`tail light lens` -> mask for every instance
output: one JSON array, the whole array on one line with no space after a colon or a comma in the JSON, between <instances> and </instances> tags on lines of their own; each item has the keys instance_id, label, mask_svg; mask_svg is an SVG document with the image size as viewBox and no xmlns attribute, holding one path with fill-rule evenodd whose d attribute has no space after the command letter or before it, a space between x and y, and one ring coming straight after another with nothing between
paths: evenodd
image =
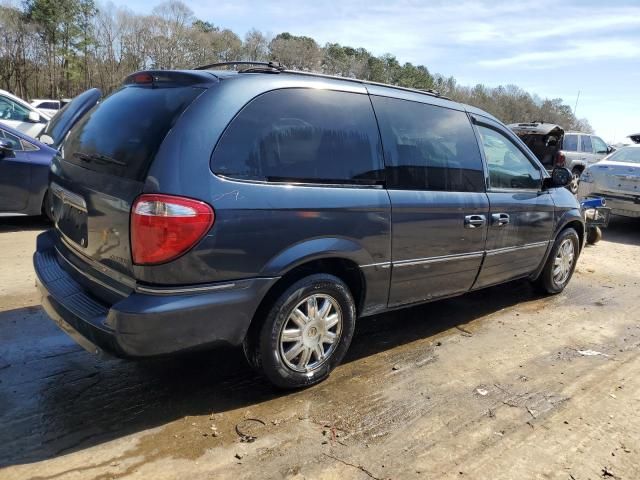
<instances>
[{"instance_id":1,"label":"tail light lens","mask_svg":"<svg viewBox=\"0 0 640 480\"><path fill-rule=\"evenodd\" d=\"M556 166L560 167L564 167L566 159L565 154L564 154L560 152L557 155Z\"/></svg>"},{"instance_id":2,"label":"tail light lens","mask_svg":"<svg viewBox=\"0 0 640 480\"><path fill-rule=\"evenodd\" d=\"M197 242L201 240L213 225L215 217L212 207L201 201L176 196L159 194L144 194L137 198L133 206L131 217L131 239L132 257L134 264L147 265L165 263L180 256L192 248Z\"/></svg>"}]
</instances>

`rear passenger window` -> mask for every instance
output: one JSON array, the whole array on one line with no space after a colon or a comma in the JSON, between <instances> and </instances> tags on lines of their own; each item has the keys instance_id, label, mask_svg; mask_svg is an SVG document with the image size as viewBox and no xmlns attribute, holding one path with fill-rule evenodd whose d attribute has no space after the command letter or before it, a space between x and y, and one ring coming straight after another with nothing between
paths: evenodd
<instances>
[{"instance_id":1,"label":"rear passenger window","mask_svg":"<svg viewBox=\"0 0 640 480\"><path fill-rule=\"evenodd\" d=\"M381 129L387 167L387 184L389 188L444 191L476 192L485 191L484 173L478 144L471 125L466 113L446 108L405 100L382 97L371 97Z\"/></svg>"},{"instance_id":2,"label":"rear passenger window","mask_svg":"<svg viewBox=\"0 0 640 480\"><path fill-rule=\"evenodd\" d=\"M587 153L593 153L591 137L587 135L581 135L581 151Z\"/></svg>"},{"instance_id":3,"label":"rear passenger window","mask_svg":"<svg viewBox=\"0 0 640 480\"><path fill-rule=\"evenodd\" d=\"M562 150L568 151L572 151L574 152L578 150L578 136L576 135L565 135L563 141L563 145Z\"/></svg>"},{"instance_id":4,"label":"rear passenger window","mask_svg":"<svg viewBox=\"0 0 640 480\"><path fill-rule=\"evenodd\" d=\"M308 183L375 184L382 180L382 161L379 135L371 104L367 95L343 92L301 88L276 90L263 94L249 103L231 123L221 138L212 158L212 170L217 174L237 179L279 182L295 181Z\"/></svg>"}]
</instances>

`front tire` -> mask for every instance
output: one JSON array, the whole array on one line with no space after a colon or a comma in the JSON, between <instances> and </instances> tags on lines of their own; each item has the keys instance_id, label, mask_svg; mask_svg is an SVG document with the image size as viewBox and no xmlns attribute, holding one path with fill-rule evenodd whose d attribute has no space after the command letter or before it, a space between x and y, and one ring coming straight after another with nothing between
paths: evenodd
<instances>
[{"instance_id":1,"label":"front tire","mask_svg":"<svg viewBox=\"0 0 640 480\"><path fill-rule=\"evenodd\" d=\"M569 282L575 269L580 250L580 241L576 230L572 228L567 228L560 233L556 239L541 274L536 281L536 285L543 293L552 294L557 294L563 291Z\"/></svg>"},{"instance_id":2,"label":"front tire","mask_svg":"<svg viewBox=\"0 0 640 480\"><path fill-rule=\"evenodd\" d=\"M352 295L345 283L335 276L326 274L315 274L297 281L286 290L271 306L253 341L245 341L245 353L250 364L258 369L276 386L289 389L306 387L318 383L328 377L330 373L342 360L351 342L355 328L356 310Z\"/></svg>"}]
</instances>

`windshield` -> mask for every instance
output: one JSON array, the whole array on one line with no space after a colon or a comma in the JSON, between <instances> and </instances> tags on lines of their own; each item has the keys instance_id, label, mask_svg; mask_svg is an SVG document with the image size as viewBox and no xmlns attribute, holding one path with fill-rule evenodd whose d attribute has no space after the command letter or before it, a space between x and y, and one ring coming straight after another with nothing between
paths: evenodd
<instances>
[{"instance_id":1,"label":"windshield","mask_svg":"<svg viewBox=\"0 0 640 480\"><path fill-rule=\"evenodd\" d=\"M609 156L606 160L622 162L640 163L640 148L636 147L626 147L618 150Z\"/></svg>"}]
</instances>

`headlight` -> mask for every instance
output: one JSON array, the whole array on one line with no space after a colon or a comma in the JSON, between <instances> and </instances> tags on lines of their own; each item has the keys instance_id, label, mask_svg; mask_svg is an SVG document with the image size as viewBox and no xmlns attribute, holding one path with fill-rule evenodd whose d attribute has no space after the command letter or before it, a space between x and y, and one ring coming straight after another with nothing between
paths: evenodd
<instances>
[{"instance_id":1,"label":"headlight","mask_svg":"<svg viewBox=\"0 0 640 480\"><path fill-rule=\"evenodd\" d=\"M588 170L585 170L582 174L580 178L580 182L589 183L593 183L594 181L592 173Z\"/></svg>"}]
</instances>

